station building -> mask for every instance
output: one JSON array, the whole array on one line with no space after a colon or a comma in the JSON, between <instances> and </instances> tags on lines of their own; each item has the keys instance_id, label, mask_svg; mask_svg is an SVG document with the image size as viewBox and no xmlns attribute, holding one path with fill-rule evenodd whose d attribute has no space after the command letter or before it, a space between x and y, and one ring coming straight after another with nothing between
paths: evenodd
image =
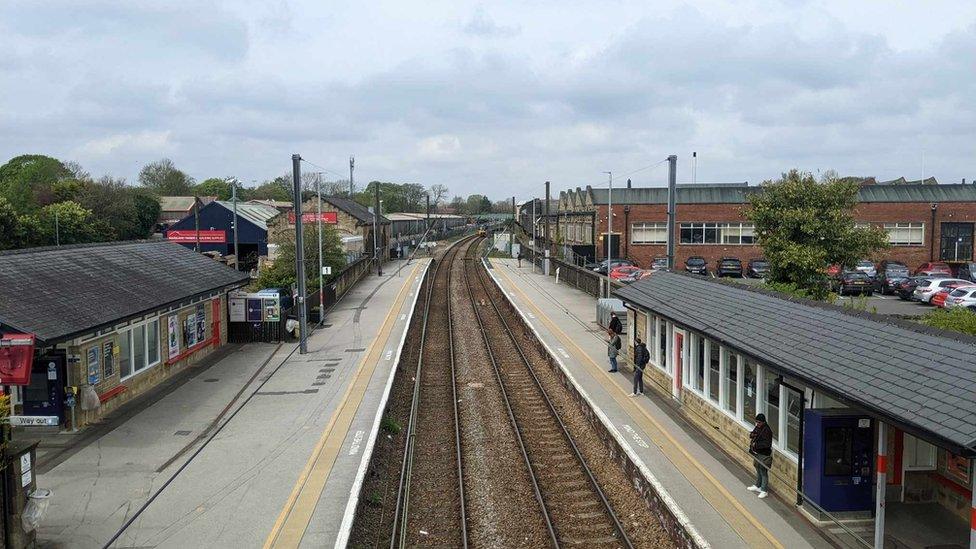
<instances>
[{"instance_id":1,"label":"station building","mask_svg":"<svg viewBox=\"0 0 976 549\"><path fill-rule=\"evenodd\" d=\"M79 388L75 411L76 426L88 424L206 357L227 342L227 292L246 284L249 276L178 244L164 241L133 241L112 243L35 248L0 252L0 335L31 334L36 338L32 363L23 365L30 370L28 385L5 388L11 395L14 425L56 425L70 428L71 415L69 387ZM81 393L94 390L99 404L92 409L81 409Z\"/></svg>"},{"instance_id":2,"label":"station building","mask_svg":"<svg viewBox=\"0 0 976 549\"><path fill-rule=\"evenodd\" d=\"M937 184L934 179L923 181L863 182L860 188L859 203L853 215L859 224L880 226L888 232L891 247L884 256L870 259L889 259L903 262L912 269L927 261L963 262L974 260L974 224L976 220L976 184ZM609 190L589 187L560 192L557 210L550 212L550 229L554 239L582 257L606 257L609 245L612 256L632 259L642 266L650 265L654 257L666 256L668 191L665 187L643 188L614 188L612 197L613 233L608 237ZM762 257L762 250L756 243L754 227L746 216L750 195L761 191L761 187L740 183L677 185L674 263L680 267L689 256L703 256L712 270L721 257L738 257L744 264L750 259ZM520 210L521 225L529 232L526 207Z\"/></svg>"},{"instance_id":3,"label":"station building","mask_svg":"<svg viewBox=\"0 0 976 549\"><path fill-rule=\"evenodd\" d=\"M323 216L323 222L334 226L338 232L350 262L361 256L373 257L373 214L370 209L351 199L335 196L322 196L321 209ZM276 243L287 240L293 242L293 235L295 228L295 215L293 211L272 221L270 230L272 243ZM381 249L387 249L390 239L390 220L381 214L378 220L377 246ZM303 223L315 223L319 211L318 196L313 196L302 204Z\"/></svg>"},{"instance_id":4,"label":"station building","mask_svg":"<svg viewBox=\"0 0 976 549\"><path fill-rule=\"evenodd\" d=\"M756 413L765 413L774 436L771 491L788 502L795 501L811 518L836 529L832 519L866 523L868 540L871 529L930 537L926 545L975 547L976 541L976 502L973 498L976 449L976 338L896 319L788 297L762 289L675 272L662 271L614 292L627 306L629 350L637 337L646 342L652 359L645 371L648 387L673 402L680 414L750 472L754 463L747 451Z\"/></svg>"}]
</instances>

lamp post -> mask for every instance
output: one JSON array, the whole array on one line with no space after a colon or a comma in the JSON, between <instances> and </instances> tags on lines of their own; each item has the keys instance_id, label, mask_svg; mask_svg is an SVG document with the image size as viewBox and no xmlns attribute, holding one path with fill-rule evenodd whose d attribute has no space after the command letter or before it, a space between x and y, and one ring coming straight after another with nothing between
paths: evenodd
<instances>
[{"instance_id":1,"label":"lamp post","mask_svg":"<svg viewBox=\"0 0 976 549\"><path fill-rule=\"evenodd\" d=\"M227 181L231 184L232 190L233 216L233 241L235 261L235 270L240 271L240 259L238 245L238 224L237 201L237 194L236 192L238 181L236 177L230 177Z\"/></svg>"},{"instance_id":2,"label":"lamp post","mask_svg":"<svg viewBox=\"0 0 976 549\"><path fill-rule=\"evenodd\" d=\"M324 293L323 276L324 272L322 240L323 240L322 225L322 216L321 205L322 201L321 190L321 174L316 179L317 207L318 252L319 282L319 324L321 325L324 321L323 315L324 313Z\"/></svg>"},{"instance_id":3,"label":"lamp post","mask_svg":"<svg viewBox=\"0 0 976 549\"><path fill-rule=\"evenodd\" d=\"M608 197L608 223L607 236L605 241L607 250L606 254L607 258L606 260L607 264L606 273L607 278L606 287L606 297L610 299L610 274L612 266L612 218L613 214L612 209L612 171L606 171L602 172L608 175L609 184Z\"/></svg>"}]
</instances>

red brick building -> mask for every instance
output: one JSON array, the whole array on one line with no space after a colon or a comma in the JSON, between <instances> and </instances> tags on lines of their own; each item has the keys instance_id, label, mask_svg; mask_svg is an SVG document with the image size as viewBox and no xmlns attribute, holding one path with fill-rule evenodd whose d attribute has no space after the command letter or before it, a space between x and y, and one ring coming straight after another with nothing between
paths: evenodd
<instances>
[{"instance_id":1,"label":"red brick building","mask_svg":"<svg viewBox=\"0 0 976 549\"><path fill-rule=\"evenodd\" d=\"M890 236L891 248L875 260L888 259L902 261L913 269L925 261L936 260L955 262L974 260L974 224L976 220L976 185L962 184L939 185L930 179L922 182L865 183L860 190L860 202L855 211L856 222L884 227ZM666 255L667 188L622 188L613 190L613 234L607 239L608 190L588 187L560 192L557 211L550 216L554 238L581 256L606 258L607 243L612 242L612 256L634 259L642 266L648 266L653 258ZM762 250L755 242L753 225L747 220L748 196L762 189L742 183L678 185L675 234L676 250L675 265L682 265L689 256L704 256L711 270L722 256L737 257L744 262L762 256ZM529 227L527 218L523 215L523 226Z\"/></svg>"}]
</instances>

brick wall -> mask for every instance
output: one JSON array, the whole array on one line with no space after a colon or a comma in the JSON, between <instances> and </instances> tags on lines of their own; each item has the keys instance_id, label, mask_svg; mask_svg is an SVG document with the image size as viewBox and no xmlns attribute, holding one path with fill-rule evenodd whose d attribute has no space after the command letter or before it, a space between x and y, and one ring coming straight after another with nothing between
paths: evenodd
<instances>
[{"instance_id":1,"label":"brick wall","mask_svg":"<svg viewBox=\"0 0 976 549\"><path fill-rule=\"evenodd\" d=\"M953 202L939 204L936 213L935 232L932 236L931 204L926 203L862 203L857 206L854 215L857 221L877 224L897 222L917 222L925 224L925 237L922 246L894 246L875 260L890 259L904 262L913 269L933 257L938 259L941 233L941 224L947 222L976 222L976 202ZM680 243L680 222L730 222L747 221L743 210L749 206L742 204L679 204L677 208L676 231L676 265L682 265L687 258L693 256L703 256L712 270L720 258L726 256L738 257L745 264L749 259L761 257L761 248L754 245L729 245L713 244L693 245ZM644 205L629 205L629 212L624 212L625 205L614 205L613 233L621 235L620 255L636 260L640 266L648 266L654 258L666 255L666 246L662 244L631 244L630 225L643 222L663 223L667 221L666 204L648 204ZM597 206L598 232L607 232L607 205ZM602 242L597 241L597 256L603 256Z\"/></svg>"}]
</instances>

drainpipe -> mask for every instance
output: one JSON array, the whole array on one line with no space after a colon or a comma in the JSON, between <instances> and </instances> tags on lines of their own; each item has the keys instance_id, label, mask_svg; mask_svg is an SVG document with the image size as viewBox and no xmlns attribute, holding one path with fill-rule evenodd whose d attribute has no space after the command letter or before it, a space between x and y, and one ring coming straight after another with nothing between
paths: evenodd
<instances>
[{"instance_id":1,"label":"drainpipe","mask_svg":"<svg viewBox=\"0 0 976 549\"><path fill-rule=\"evenodd\" d=\"M931 214L930 237L930 261L935 261L936 254L935 253L935 233L936 219L938 204L933 202L931 205Z\"/></svg>"},{"instance_id":2,"label":"drainpipe","mask_svg":"<svg viewBox=\"0 0 976 549\"><path fill-rule=\"evenodd\" d=\"M629 217L630 205L625 205L624 208L625 219L623 235L624 239L624 250L623 257L629 258L629 230L630 226L629 221ZM629 186L629 179L628 184Z\"/></svg>"}]
</instances>

